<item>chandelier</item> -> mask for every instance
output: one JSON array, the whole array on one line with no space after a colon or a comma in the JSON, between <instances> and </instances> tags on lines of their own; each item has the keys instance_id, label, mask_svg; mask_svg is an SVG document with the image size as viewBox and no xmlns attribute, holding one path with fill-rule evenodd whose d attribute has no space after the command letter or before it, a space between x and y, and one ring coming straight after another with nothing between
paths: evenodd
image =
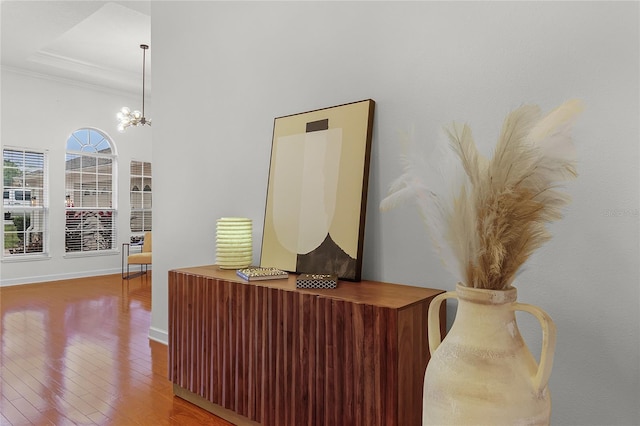
<instances>
[{"instance_id":1,"label":"chandelier","mask_svg":"<svg viewBox=\"0 0 640 426\"><path fill-rule=\"evenodd\" d=\"M143 51L143 61L142 84L142 112L138 111L139 110L132 111L126 106L122 108L120 112L117 113L117 118L119 122L117 127L119 132L124 132L127 127L132 126L144 126L145 124L151 126L151 120L144 117L145 75L145 57L146 51L150 47L145 44L141 44L140 47Z\"/></svg>"}]
</instances>

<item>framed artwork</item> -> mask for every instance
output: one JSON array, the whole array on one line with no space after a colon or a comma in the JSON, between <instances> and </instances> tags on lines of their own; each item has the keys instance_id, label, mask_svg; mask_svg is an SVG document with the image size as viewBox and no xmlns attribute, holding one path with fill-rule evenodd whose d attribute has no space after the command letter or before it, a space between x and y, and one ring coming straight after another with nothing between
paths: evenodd
<instances>
[{"instance_id":1,"label":"framed artwork","mask_svg":"<svg viewBox=\"0 0 640 426\"><path fill-rule=\"evenodd\" d=\"M276 118L274 125L260 266L276 267L290 272L320 274L335 274L341 279L360 281L361 273L369 167L375 102L370 99L352 103Z\"/></svg>"}]
</instances>

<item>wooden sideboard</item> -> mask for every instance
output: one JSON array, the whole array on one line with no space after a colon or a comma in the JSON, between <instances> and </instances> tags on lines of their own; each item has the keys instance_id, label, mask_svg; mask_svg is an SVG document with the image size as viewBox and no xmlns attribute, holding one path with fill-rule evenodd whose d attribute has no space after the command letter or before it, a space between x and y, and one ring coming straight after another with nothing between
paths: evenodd
<instances>
[{"instance_id":1,"label":"wooden sideboard","mask_svg":"<svg viewBox=\"0 0 640 426\"><path fill-rule=\"evenodd\" d=\"M393 425L408 426L421 424L423 378L428 359L427 315L429 303L441 290L370 281L352 282L340 281L337 289L296 289L294 273L286 280L257 281L248 283L235 276L235 271L221 270L216 265L169 270L169 378L173 383L174 393L236 424L258 424L278 426L323 425ZM443 308L440 323L445 325Z\"/></svg>"}]
</instances>

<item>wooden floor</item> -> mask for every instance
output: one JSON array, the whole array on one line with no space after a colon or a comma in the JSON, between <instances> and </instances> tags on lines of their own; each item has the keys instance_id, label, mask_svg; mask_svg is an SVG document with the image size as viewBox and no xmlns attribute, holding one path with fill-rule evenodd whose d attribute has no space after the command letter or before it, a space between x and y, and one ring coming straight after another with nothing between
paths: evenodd
<instances>
[{"instance_id":1,"label":"wooden floor","mask_svg":"<svg viewBox=\"0 0 640 426\"><path fill-rule=\"evenodd\" d=\"M117 275L0 288L0 425L207 425L228 425L230 424L189 403L172 395L172 385L167 378L167 347L148 339L151 304L151 279L149 275L124 281Z\"/></svg>"}]
</instances>

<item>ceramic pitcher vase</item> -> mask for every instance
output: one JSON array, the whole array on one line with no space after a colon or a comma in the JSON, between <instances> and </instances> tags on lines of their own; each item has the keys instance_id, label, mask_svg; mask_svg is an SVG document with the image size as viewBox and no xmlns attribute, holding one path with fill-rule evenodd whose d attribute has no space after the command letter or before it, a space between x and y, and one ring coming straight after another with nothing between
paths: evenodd
<instances>
[{"instance_id":1,"label":"ceramic pitcher vase","mask_svg":"<svg viewBox=\"0 0 640 426\"><path fill-rule=\"evenodd\" d=\"M549 315L537 307L516 302L517 292L515 288L504 290L491 290L470 288L458 284L455 292L447 292L436 297L430 305L428 317L429 347L432 354L425 373L423 400L423 425L549 425L551 409L551 401L547 385L552 368L556 337L555 326ZM542 351L539 365L519 333L515 315L515 311L524 311L536 316L542 328ZM441 341L439 318L440 305L448 298L458 298L458 306L455 320L445 339Z\"/></svg>"}]
</instances>

